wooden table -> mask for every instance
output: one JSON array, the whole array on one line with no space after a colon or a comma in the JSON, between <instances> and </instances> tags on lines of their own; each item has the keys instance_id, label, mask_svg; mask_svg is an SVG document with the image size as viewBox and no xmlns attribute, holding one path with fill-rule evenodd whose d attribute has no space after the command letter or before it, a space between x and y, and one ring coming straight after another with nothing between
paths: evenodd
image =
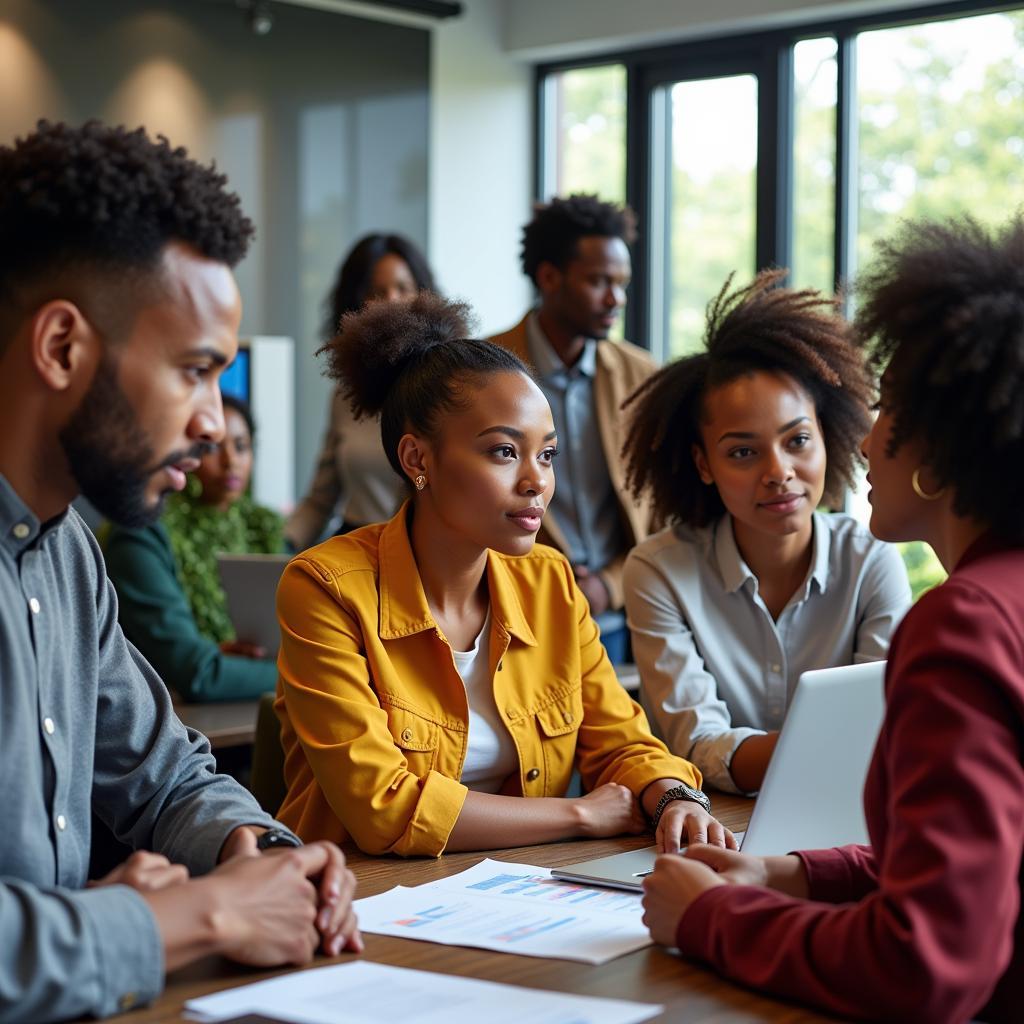
<instances>
[{"instance_id":1,"label":"wooden table","mask_svg":"<svg viewBox=\"0 0 1024 1024\"><path fill-rule=\"evenodd\" d=\"M255 735L258 701L243 701L202 703L175 703L174 709L181 721L186 725L206 735L213 750L252 744Z\"/></svg>"},{"instance_id":2,"label":"wooden table","mask_svg":"<svg viewBox=\"0 0 1024 1024\"><path fill-rule=\"evenodd\" d=\"M769 1021L793 1024L827 1019L797 1006L782 1003L737 987L659 947L649 947L598 966L457 947L381 935L366 935L366 959L382 963L549 990L665 1004L666 1010L655 1020L684 1024ZM180 1021L183 1001L214 991L267 978L285 972L248 970L223 960L209 959L171 975L164 995L154 1005L123 1017L127 1024ZM348 859L359 880L359 896L375 895L398 884L415 885L458 873L480 860L483 854L450 854L435 860L401 860L394 858L372 858L353 850ZM570 842L490 852L493 858L552 867L651 844L650 836L632 838ZM745 829L753 802L739 797L715 796L712 809L727 827ZM351 955L332 960L318 957L317 964L351 961Z\"/></svg>"}]
</instances>

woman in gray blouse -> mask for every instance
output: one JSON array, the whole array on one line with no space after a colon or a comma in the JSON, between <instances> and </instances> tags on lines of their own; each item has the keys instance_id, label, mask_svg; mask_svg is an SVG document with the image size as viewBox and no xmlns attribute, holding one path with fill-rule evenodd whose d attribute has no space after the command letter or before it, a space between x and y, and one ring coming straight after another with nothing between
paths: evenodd
<instances>
[{"instance_id":1,"label":"woman in gray blouse","mask_svg":"<svg viewBox=\"0 0 1024 1024\"><path fill-rule=\"evenodd\" d=\"M628 400L634 416L624 451L629 485L636 496L648 491L664 529L634 549L625 569L626 609L647 712L673 751L697 764L708 783L726 791L752 792L759 788L799 675L806 670L885 658L889 639L911 600L906 572L897 550L877 540L851 517L818 509L841 504L844 488L852 483L860 442L869 428L871 387L861 356L835 303L816 292L780 288L785 270L763 271L749 286L730 292L731 278L710 306L703 352L666 365Z\"/></svg>"}]
</instances>

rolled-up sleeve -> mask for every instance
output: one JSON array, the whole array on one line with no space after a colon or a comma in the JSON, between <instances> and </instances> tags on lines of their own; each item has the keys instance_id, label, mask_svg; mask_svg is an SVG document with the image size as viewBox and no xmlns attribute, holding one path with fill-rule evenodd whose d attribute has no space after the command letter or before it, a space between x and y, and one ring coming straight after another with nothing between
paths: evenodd
<instances>
[{"instance_id":1,"label":"rolled-up sleeve","mask_svg":"<svg viewBox=\"0 0 1024 1024\"><path fill-rule=\"evenodd\" d=\"M732 726L729 709L717 692L716 680L707 670L683 611L661 569L635 550L626 561L625 574L627 621L631 631L634 654L640 673L643 702L661 736L672 751L696 765L707 783L725 792L738 792L730 772L731 758L741 743L751 735L763 735L763 730Z\"/></svg>"},{"instance_id":2,"label":"rolled-up sleeve","mask_svg":"<svg viewBox=\"0 0 1024 1024\"><path fill-rule=\"evenodd\" d=\"M112 886L79 892L43 889L7 878L0 887L0 1022L48 1022L86 1014L103 1017L151 1002L162 991L164 969L162 943L155 919L140 894L124 886Z\"/></svg>"}]
</instances>

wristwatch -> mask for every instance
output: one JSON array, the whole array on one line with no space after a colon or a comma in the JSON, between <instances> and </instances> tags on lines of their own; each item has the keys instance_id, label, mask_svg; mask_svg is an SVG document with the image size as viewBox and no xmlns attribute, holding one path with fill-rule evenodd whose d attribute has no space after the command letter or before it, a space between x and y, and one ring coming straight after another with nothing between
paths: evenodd
<instances>
[{"instance_id":1,"label":"wristwatch","mask_svg":"<svg viewBox=\"0 0 1024 1024\"><path fill-rule=\"evenodd\" d=\"M261 851L283 847L301 847L301 842L291 834L283 829L272 827L258 836L256 842L257 848Z\"/></svg>"},{"instance_id":2,"label":"wristwatch","mask_svg":"<svg viewBox=\"0 0 1024 1024\"><path fill-rule=\"evenodd\" d=\"M660 799L652 817L652 828L656 830L662 815L669 804L678 800L685 800L692 801L700 805L706 812L710 813L710 799L704 793L685 784L680 783L666 791Z\"/></svg>"}]
</instances>

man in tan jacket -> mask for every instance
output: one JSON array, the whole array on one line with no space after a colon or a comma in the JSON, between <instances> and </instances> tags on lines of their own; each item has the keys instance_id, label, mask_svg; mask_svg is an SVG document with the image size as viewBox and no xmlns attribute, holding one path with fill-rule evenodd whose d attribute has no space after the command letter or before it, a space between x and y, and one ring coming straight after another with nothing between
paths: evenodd
<instances>
[{"instance_id":1,"label":"man in tan jacket","mask_svg":"<svg viewBox=\"0 0 1024 1024\"><path fill-rule=\"evenodd\" d=\"M602 202L595 196L575 195L537 207L533 220L523 228L522 266L536 287L540 302L513 329L489 339L512 350L533 367L552 409L559 442L555 493L546 515L540 539L557 547L569 558L613 662L627 660L628 636L623 608L622 568L627 552L649 533L649 508L626 494L621 453L627 419L620 404L657 368L647 351L627 342L607 339L623 306L632 270L628 246L635 238L635 216L629 208Z\"/></svg>"}]
</instances>

